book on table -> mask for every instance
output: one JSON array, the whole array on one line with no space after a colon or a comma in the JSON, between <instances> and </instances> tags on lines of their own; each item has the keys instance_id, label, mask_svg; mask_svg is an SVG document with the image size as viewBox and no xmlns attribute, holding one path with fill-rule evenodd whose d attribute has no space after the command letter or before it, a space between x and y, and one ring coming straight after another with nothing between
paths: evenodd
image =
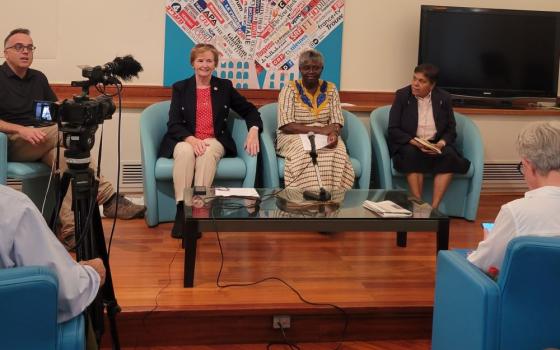
<instances>
[{"instance_id":1,"label":"book on table","mask_svg":"<svg viewBox=\"0 0 560 350\"><path fill-rule=\"evenodd\" d=\"M417 137L415 137L414 140L415 140L422 145L427 148L439 154L441 154L442 153L440 149L434 144L427 140Z\"/></svg>"},{"instance_id":2,"label":"book on table","mask_svg":"<svg viewBox=\"0 0 560 350\"><path fill-rule=\"evenodd\" d=\"M408 217L412 216L412 212L402 207L391 201L387 200L379 202L374 202L367 200L363 204L364 207L374 212L378 215L384 217Z\"/></svg>"}]
</instances>

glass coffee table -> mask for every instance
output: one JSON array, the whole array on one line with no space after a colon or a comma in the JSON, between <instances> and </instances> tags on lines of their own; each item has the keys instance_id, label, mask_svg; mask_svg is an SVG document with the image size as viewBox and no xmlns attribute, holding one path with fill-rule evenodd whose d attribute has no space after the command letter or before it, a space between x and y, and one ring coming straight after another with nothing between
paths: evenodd
<instances>
[{"instance_id":1,"label":"glass coffee table","mask_svg":"<svg viewBox=\"0 0 560 350\"><path fill-rule=\"evenodd\" d=\"M435 231L437 251L448 249L449 235L449 218L431 207L426 203L414 199L405 191L369 189L355 189L343 191L333 191L331 200L324 202L307 201L303 197L302 191L297 189L255 189L261 198L237 197L216 197L214 188L208 188L205 194L194 194L192 189L185 189L185 223L183 229L183 245L185 250L184 271L184 287L193 287L196 259L197 239L201 232L215 231L222 232L292 232L296 231L341 232L357 231L364 232L396 232L396 244L401 247L406 247L407 232ZM401 218L389 218L381 217L361 205L366 200L377 201L390 200L413 212L413 216Z\"/></svg>"}]
</instances>

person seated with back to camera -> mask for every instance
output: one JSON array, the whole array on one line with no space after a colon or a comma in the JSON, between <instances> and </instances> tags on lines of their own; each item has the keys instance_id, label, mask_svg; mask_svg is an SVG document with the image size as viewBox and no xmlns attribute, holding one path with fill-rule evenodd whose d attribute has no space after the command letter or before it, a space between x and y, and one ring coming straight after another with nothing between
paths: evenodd
<instances>
[{"instance_id":1,"label":"person seated with back to camera","mask_svg":"<svg viewBox=\"0 0 560 350\"><path fill-rule=\"evenodd\" d=\"M324 60L322 54L316 50L308 49L299 54L299 70L302 78L288 83L280 91L278 102L277 154L285 159L284 183L287 188L291 187L303 189L319 188L318 180L311 159L309 152L305 150L300 135L311 133L327 135L327 146L317 150L317 162L323 187L328 190L337 189L351 189L354 183L355 175L344 143L340 137L340 132L344 124L338 91L333 83L320 79L324 66Z\"/></svg>"},{"instance_id":2,"label":"person seated with back to camera","mask_svg":"<svg viewBox=\"0 0 560 350\"><path fill-rule=\"evenodd\" d=\"M0 131L8 134L8 161L21 162L29 162L40 161L52 168L57 152L57 141L63 137L56 124L50 126L42 127L35 124L33 105L34 100L57 101L57 97L51 88L45 75L41 72L31 68L35 47L28 29L19 28L11 31L4 40L4 49L5 61L0 67ZM136 205L121 195L117 197L110 182L100 176L97 197L97 202L103 205L103 214L107 217L117 217L121 219L129 219L143 217L145 207L141 205ZM70 188L63 201L59 216L61 225L58 236L67 249L71 249L75 244L74 231L74 216L71 209L72 197ZM60 171L67 170L67 163L61 148L60 157ZM91 168L96 168L96 161L92 155L90 163Z\"/></svg>"},{"instance_id":3,"label":"person seated with back to camera","mask_svg":"<svg viewBox=\"0 0 560 350\"><path fill-rule=\"evenodd\" d=\"M230 80L218 78L213 75L219 60L219 51L211 44L196 44L190 54L190 62L195 74L187 79L174 83L172 89L172 96L169 114L168 129L160 145L159 157L174 158L173 180L177 211L175 222L172 231L172 236L178 238L182 237L182 223L184 219L183 200L185 188L196 186L210 187L213 182L219 160L225 156L236 156L237 152L233 138L228 129L228 116L231 108L247 122L248 133L245 143L245 151L252 156L256 156L259 151L259 134L262 130L262 122L258 109L237 91Z\"/></svg>"},{"instance_id":4,"label":"person seated with back to camera","mask_svg":"<svg viewBox=\"0 0 560 350\"><path fill-rule=\"evenodd\" d=\"M454 143L457 136L455 119L450 94L436 86L439 72L438 68L431 64L425 63L419 65L415 68L411 84L396 91L396 95L390 111L388 130L388 145L395 170L405 174L411 194L418 199L422 198L423 181L425 172L434 174L434 186L432 204L432 208L438 208L454 173L465 174L470 166L470 161L462 157L455 148ZM416 140L415 137L430 141L441 153L426 147Z\"/></svg>"},{"instance_id":5,"label":"person seated with back to camera","mask_svg":"<svg viewBox=\"0 0 560 350\"><path fill-rule=\"evenodd\" d=\"M27 196L22 193L3 185L0 185L0 242L0 269L29 266L45 266L54 271L58 280L58 324L67 321L79 315L95 298L99 288L105 283L105 268L101 259L84 260L77 264L49 228L43 217L34 204Z\"/></svg>"},{"instance_id":6,"label":"person seated with back to camera","mask_svg":"<svg viewBox=\"0 0 560 350\"><path fill-rule=\"evenodd\" d=\"M506 249L509 241L516 237L523 236L560 236L560 121L532 123L522 130L517 139L516 144L517 151L521 158L518 169L522 174L529 188L524 197L510 202L502 206L495 220L494 226L485 239L479 243L477 249L468 255L468 260L484 271L489 271L490 267L500 269L504 259Z\"/></svg>"}]
</instances>

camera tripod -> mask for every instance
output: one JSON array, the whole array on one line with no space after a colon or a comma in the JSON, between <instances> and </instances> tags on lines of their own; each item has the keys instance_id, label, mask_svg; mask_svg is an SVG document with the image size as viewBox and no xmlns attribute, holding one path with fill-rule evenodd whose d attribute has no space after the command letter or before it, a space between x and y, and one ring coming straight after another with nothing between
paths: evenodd
<instances>
[{"instance_id":1,"label":"camera tripod","mask_svg":"<svg viewBox=\"0 0 560 350\"><path fill-rule=\"evenodd\" d=\"M113 349L119 350L120 346L116 322L116 314L122 310L116 300L112 279L99 208L96 200L99 183L92 169L82 164L76 165L69 162L68 169L64 171L61 179L57 179L57 197L56 204L51 221L51 227L55 226L61 208L62 200L66 194L71 183L72 185L72 208L74 213L75 233L75 248L77 261L101 258L106 270L106 276L105 283L101 288L95 299L86 310L86 326L91 322L97 344L100 345L101 338L105 330L104 321L104 308L106 308L113 345ZM66 149L65 154L69 158Z\"/></svg>"}]
</instances>

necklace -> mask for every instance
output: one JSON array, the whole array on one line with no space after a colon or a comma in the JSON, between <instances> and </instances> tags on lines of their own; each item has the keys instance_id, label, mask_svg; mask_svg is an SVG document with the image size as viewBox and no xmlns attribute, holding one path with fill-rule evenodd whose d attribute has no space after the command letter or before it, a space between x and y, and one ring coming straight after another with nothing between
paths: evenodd
<instances>
[{"instance_id":1,"label":"necklace","mask_svg":"<svg viewBox=\"0 0 560 350\"><path fill-rule=\"evenodd\" d=\"M313 95L309 94L301 82L297 80L294 83L297 91L299 99L314 115L318 115L319 112L326 106L328 101L327 92L329 85L327 81L322 81L319 87Z\"/></svg>"}]
</instances>

